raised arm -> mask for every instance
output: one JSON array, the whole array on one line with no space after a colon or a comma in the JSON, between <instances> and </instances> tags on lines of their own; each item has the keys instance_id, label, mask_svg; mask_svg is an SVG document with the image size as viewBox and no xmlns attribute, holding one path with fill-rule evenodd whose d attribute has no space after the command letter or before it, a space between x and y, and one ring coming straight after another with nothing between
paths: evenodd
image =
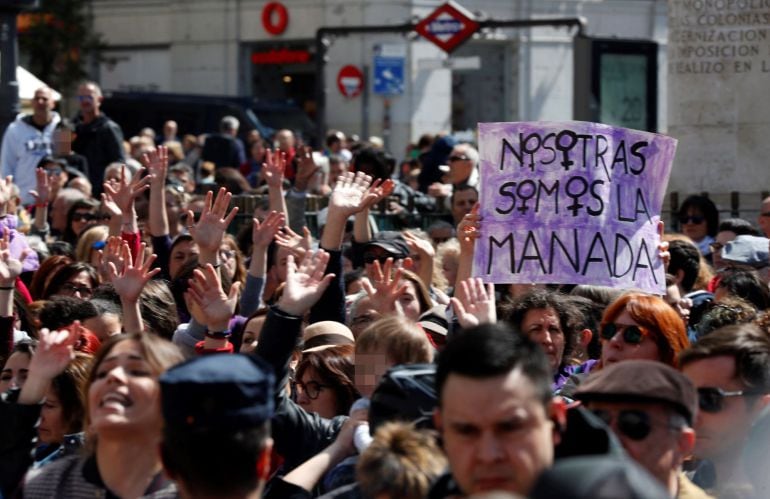
<instances>
[{"instance_id":1,"label":"raised arm","mask_svg":"<svg viewBox=\"0 0 770 499\"><path fill-rule=\"evenodd\" d=\"M432 285L433 277L435 250L431 242L416 236L410 232L406 231L402 234L412 252L418 256L420 260L419 265L419 277L428 288Z\"/></svg>"},{"instance_id":2,"label":"raised arm","mask_svg":"<svg viewBox=\"0 0 770 499\"><path fill-rule=\"evenodd\" d=\"M28 376L20 392L18 403L23 404L38 404L43 400L52 380L64 371L69 363L74 357L74 348L79 338L79 323L76 322L68 328L57 331L50 331L46 328L40 329L38 346L30 362Z\"/></svg>"},{"instance_id":3,"label":"raised arm","mask_svg":"<svg viewBox=\"0 0 770 499\"><path fill-rule=\"evenodd\" d=\"M464 328L474 327L480 324L492 324L497 321L494 288L494 284L489 284L485 286L481 278L469 278L459 282L460 283L451 302L460 325Z\"/></svg>"},{"instance_id":4,"label":"raised arm","mask_svg":"<svg viewBox=\"0 0 770 499\"><path fill-rule=\"evenodd\" d=\"M122 213L121 236L134 247L129 248L134 256L139 247L139 231L135 206L134 206L136 198L143 194L146 190L150 188L151 175L146 176L142 176L143 169L136 172L129 182L127 178L126 173L126 165L121 166L121 177L119 181L115 182L104 182L104 190L114 201Z\"/></svg>"},{"instance_id":5,"label":"raised arm","mask_svg":"<svg viewBox=\"0 0 770 499\"><path fill-rule=\"evenodd\" d=\"M146 283L161 270L157 268L152 269L152 264L157 256L153 254L145 259L145 243L141 243L140 249L132 260L130 251L127 243L123 243L122 254L124 261L123 271L119 273L114 263L108 262L111 275L111 281L116 291L120 297L123 310L123 328L126 333L144 332L144 326L140 311L139 297Z\"/></svg>"},{"instance_id":6,"label":"raised arm","mask_svg":"<svg viewBox=\"0 0 770 499\"><path fill-rule=\"evenodd\" d=\"M234 315L240 289L240 282L233 282L228 296L222 291L220 276L211 264L207 264L202 269L194 269L194 277L190 280L188 290L185 295L185 299L191 304L190 311L197 322L206 326L207 330L204 341L196 345L196 352L200 354L223 352L232 353L232 346L229 342L230 334L229 323Z\"/></svg>"},{"instance_id":7,"label":"raised arm","mask_svg":"<svg viewBox=\"0 0 770 499\"><path fill-rule=\"evenodd\" d=\"M240 308L241 315L248 317L258 309L261 303L266 271L267 254L269 246L280 228L284 225L284 214L271 211L261 224L257 219L253 219L252 242L252 253L245 286L241 297Z\"/></svg>"},{"instance_id":8,"label":"raised arm","mask_svg":"<svg viewBox=\"0 0 770 499\"><path fill-rule=\"evenodd\" d=\"M35 173L36 177L36 189L28 192L35 198L35 210L34 229L37 234L45 235L49 232L48 219L48 210L49 205L53 200L53 191L46 171L41 168L37 168Z\"/></svg>"},{"instance_id":9,"label":"raised arm","mask_svg":"<svg viewBox=\"0 0 770 499\"><path fill-rule=\"evenodd\" d=\"M164 146L158 146L155 150L145 154L142 157L142 162L151 176L150 189L150 199L148 225L151 236L158 237L168 235L170 231L165 200L165 185L167 176L168 164L168 149Z\"/></svg>"},{"instance_id":10,"label":"raised arm","mask_svg":"<svg viewBox=\"0 0 770 499\"><path fill-rule=\"evenodd\" d=\"M457 227L457 235L460 245L460 252L455 287L456 289L462 281L471 277L475 247L475 243L480 234L480 224L481 218L478 214L479 208L478 202L469 214L465 215Z\"/></svg>"},{"instance_id":11,"label":"raised arm","mask_svg":"<svg viewBox=\"0 0 770 499\"><path fill-rule=\"evenodd\" d=\"M219 265L219 251L225 231L235 217L239 207L235 207L227 214L232 196L224 187L218 191L215 200L211 191L207 192L202 213L198 222L188 230L198 246L200 253L199 260L201 265L210 264L218 269ZM188 211L188 220L194 220L193 211Z\"/></svg>"},{"instance_id":12,"label":"raised arm","mask_svg":"<svg viewBox=\"0 0 770 499\"><path fill-rule=\"evenodd\" d=\"M284 195L283 186L284 174L287 162L285 153L279 152L274 153L268 149L265 155L265 162L263 163L262 170L268 188L269 206L271 211L275 211L284 214L286 224L289 225L289 215Z\"/></svg>"},{"instance_id":13,"label":"raised arm","mask_svg":"<svg viewBox=\"0 0 770 499\"><path fill-rule=\"evenodd\" d=\"M377 260L375 261L368 279L362 281L363 288L368 295L371 302L372 308L378 311L382 314L400 314L401 311L398 305L398 298L405 291L407 286L402 280L402 269L398 268L393 272L393 258L388 258L382 268Z\"/></svg>"},{"instance_id":14,"label":"raised arm","mask_svg":"<svg viewBox=\"0 0 770 499\"><path fill-rule=\"evenodd\" d=\"M10 232L7 228L3 228L0 240L0 362L5 362L10 354L14 343L13 332L14 298L15 283L17 278L22 272L22 263L24 255L19 259L12 258L9 250L10 238Z\"/></svg>"}]
</instances>

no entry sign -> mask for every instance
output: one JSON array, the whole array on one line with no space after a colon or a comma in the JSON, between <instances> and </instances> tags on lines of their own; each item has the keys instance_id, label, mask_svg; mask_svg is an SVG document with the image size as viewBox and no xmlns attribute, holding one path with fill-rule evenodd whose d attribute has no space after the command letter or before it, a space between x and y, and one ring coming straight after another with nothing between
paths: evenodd
<instances>
[{"instance_id":1,"label":"no entry sign","mask_svg":"<svg viewBox=\"0 0 770 499\"><path fill-rule=\"evenodd\" d=\"M451 52L478 30L479 25L469 12L454 2L450 1L440 6L414 27L416 32L436 45L447 53Z\"/></svg>"},{"instance_id":2,"label":"no entry sign","mask_svg":"<svg viewBox=\"0 0 770 499\"><path fill-rule=\"evenodd\" d=\"M358 96L362 92L364 81L364 76L362 72L358 67L351 65L347 65L341 68L337 76L337 83L339 90L343 96L350 98Z\"/></svg>"}]
</instances>

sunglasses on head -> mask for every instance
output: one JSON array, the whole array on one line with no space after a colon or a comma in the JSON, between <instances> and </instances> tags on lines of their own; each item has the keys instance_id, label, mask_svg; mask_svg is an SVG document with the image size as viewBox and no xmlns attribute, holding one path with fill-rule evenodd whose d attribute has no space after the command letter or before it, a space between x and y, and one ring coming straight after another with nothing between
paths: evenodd
<instances>
[{"instance_id":1,"label":"sunglasses on head","mask_svg":"<svg viewBox=\"0 0 770 499\"><path fill-rule=\"evenodd\" d=\"M617 412L616 419L616 426L619 433L633 440L640 441L645 439L651 432L653 426L648 413L638 410L622 410ZM598 409L592 410L593 414L603 421L607 426L611 426L613 419L613 413L605 410Z\"/></svg>"},{"instance_id":2,"label":"sunglasses on head","mask_svg":"<svg viewBox=\"0 0 770 499\"><path fill-rule=\"evenodd\" d=\"M744 390L732 391L727 391L717 387L701 387L697 389L698 395L699 408L704 412L713 413L721 412L724 408L725 398L744 396L752 396L761 395L761 392Z\"/></svg>"},{"instance_id":3,"label":"sunglasses on head","mask_svg":"<svg viewBox=\"0 0 770 499\"><path fill-rule=\"evenodd\" d=\"M691 216L683 216L679 218L679 222L682 224L686 224L690 223L695 224L699 224L703 223L706 219L702 216L695 215Z\"/></svg>"},{"instance_id":4,"label":"sunglasses on head","mask_svg":"<svg viewBox=\"0 0 770 499\"><path fill-rule=\"evenodd\" d=\"M641 343L646 333L639 327L635 325L625 325L610 323L601 328L601 339L610 340L615 337L618 333L622 333L623 341L629 344L637 344Z\"/></svg>"}]
</instances>

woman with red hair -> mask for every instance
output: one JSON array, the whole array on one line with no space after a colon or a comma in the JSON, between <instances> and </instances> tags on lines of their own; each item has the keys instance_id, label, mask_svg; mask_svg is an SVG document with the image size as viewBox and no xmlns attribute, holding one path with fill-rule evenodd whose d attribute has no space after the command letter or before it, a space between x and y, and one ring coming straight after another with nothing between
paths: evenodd
<instances>
[{"instance_id":1,"label":"woman with red hair","mask_svg":"<svg viewBox=\"0 0 770 499\"><path fill-rule=\"evenodd\" d=\"M625 360L638 359L658 360L676 368L678 354L689 346L685 325L675 310L662 299L656 296L637 292L630 292L624 294L608 306L602 319L600 332L602 347L602 366Z\"/></svg>"}]
</instances>

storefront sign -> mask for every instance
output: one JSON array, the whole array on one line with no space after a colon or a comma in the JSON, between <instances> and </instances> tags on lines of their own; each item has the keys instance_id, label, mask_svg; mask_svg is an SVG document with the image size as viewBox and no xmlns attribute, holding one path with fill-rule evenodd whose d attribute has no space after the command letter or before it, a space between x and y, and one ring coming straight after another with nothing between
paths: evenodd
<instances>
[{"instance_id":1,"label":"storefront sign","mask_svg":"<svg viewBox=\"0 0 770 499\"><path fill-rule=\"evenodd\" d=\"M589 284L622 288L634 288L653 293L662 293L665 289L664 265L658 256L660 214L677 142L666 136L596 123L576 122L524 122L520 123L479 123L481 235L475 245L474 275L495 283Z\"/></svg>"},{"instance_id":2,"label":"storefront sign","mask_svg":"<svg viewBox=\"0 0 770 499\"><path fill-rule=\"evenodd\" d=\"M265 30L272 35L278 35L283 33L288 25L289 17L287 8L281 2L269 2L263 7L262 14L262 23Z\"/></svg>"}]
</instances>

